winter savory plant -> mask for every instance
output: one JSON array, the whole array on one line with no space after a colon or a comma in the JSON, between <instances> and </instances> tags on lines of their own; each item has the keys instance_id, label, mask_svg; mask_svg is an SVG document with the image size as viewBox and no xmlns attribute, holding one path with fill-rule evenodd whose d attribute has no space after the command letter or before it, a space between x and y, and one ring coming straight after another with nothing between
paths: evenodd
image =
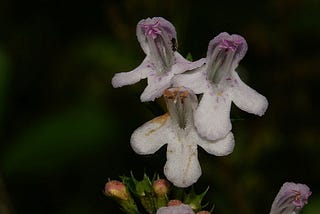
<instances>
[{"instance_id":1,"label":"winter savory plant","mask_svg":"<svg viewBox=\"0 0 320 214\"><path fill-rule=\"evenodd\" d=\"M167 150L164 170L165 180L155 176L151 179L145 174L142 181L136 180L133 175L129 177L122 177L122 182L114 180L108 181L105 186L105 195L117 201L124 213L147 213L168 214L172 213L187 214L196 213L200 214L211 213L214 209L204 210L202 200L206 192L197 195L194 190L180 194L169 194L177 188L181 189L188 187L197 182L202 173L197 150L199 146L208 153L217 156L224 156L232 153L235 145L234 137L231 131L230 109L233 102L241 110L261 116L267 111L268 103L267 99L242 81L236 70L239 63L246 53L247 49L247 42L242 36L223 32L212 39L209 43L206 58L195 61L189 61L179 54L177 50L178 46L177 34L174 26L168 21L161 17L142 19L137 25L136 33L139 42L146 56L140 65L132 71L117 73L112 79L112 84L115 88L133 84L147 77L147 86L139 97L142 102L153 101L162 96L167 106L167 113L147 122L133 132L130 142L132 149L139 155L151 155L165 145ZM307 202L311 192L306 185L286 182L281 188L272 205L270 214L297 214Z\"/></svg>"}]
</instances>

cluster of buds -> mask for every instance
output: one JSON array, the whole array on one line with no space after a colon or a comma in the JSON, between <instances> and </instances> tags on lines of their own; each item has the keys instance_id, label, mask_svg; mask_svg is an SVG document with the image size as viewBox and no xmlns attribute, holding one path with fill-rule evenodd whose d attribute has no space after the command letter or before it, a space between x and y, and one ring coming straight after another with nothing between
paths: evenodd
<instances>
[{"instance_id":1,"label":"cluster of buds","mask_svg":"<svg viewBox=\"0 0 320 214\"><path fill-rule=\"evenodd\" d=\"M205 214L211 212L203 210L206 207L202 203L203 198L206 194L208 189L197 195L193 189L188 193L183 189L175 187L167 180L159 177L160 176L154 176L151 180L145 173L142 180L138 180L132 175L129 177L125 176L121 177L122 181L112 180L106 183L104 192L106 196L116 201L120 206L123 212L129 214L147 213L152 214L158 214L181 213L181 214L196 213ZM176 212L171 210L188 210L188 212Z\"/></svg>"}]
</instances>

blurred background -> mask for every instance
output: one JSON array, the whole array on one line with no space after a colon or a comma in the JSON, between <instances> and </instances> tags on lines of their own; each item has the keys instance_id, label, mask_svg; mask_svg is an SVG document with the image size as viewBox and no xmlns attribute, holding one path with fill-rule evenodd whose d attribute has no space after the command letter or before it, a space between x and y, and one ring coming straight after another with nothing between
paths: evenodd
<instances>
[{"instance_id":1,"label":"blurred background","mask_svg":"<svg viewBox=\"0 0 320 214\"><path fill-rule=\"evenodd\" d=\"M152 175L156 172L161 174L165 159L165 147L152 156L137 156L129 146L130 135L137 127L161 113L153 105L140 103L139 96L146 84L145 80L135 85L116 89L111 87L111 78L116 72L133 70L145 57L136 38L135 31L137 22L147 17L162 16L174 24L178 33L179 51L184 57L190 52L195 60L206 56L208 41L221 32L237 33L246 38L249 48L238 69L241 78L249 85L268 98L270 106L262 118L241 111L233 106L231 114L236 144L234 152L228 157L214 157L199 149L199 157L203 173L195 187L200 193L209 185L210 189L206 200L215 202L215 213L238 213L245 214L268 213L274 198L283 183L289 181L309 184L313 194L302 214L320 213L320 173L319 169L320 159L319 91L320 37L320 4L318 0L296 0L234 1L130 0L55 1L43 0L20 1L16 0L0 0L0 137L0 214L25 214L30 213L65 214L70 213L85 214L120 213L115 203L104 196L102 192L107 178L116 179L133 171L139 180L145 171Z\"/></svg>"}]
</instances>

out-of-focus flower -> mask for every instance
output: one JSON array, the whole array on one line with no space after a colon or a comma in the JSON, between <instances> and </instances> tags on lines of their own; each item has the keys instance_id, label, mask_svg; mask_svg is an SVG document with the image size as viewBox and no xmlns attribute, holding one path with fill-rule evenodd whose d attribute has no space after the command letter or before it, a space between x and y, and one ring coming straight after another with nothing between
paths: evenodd
<instances>
[{"instance_id":1,"label":"out-of-focus flower","mask_svg":"<svg viewBox=\"0 0 320 214\"><path fill-rule=\"evenodd\" d=\"M298 184L291 182L288 182L284 183L279 192L275 198L271 208L270 214L298 214L304 206L304 205L308 203L308 199L312 193L307 185L303 184Z\"/></svg>"},{"instance_id":2,"label":"out-of-focus flower","mask_svg":"<svg viewBox=\"0 0 320 214\"><path fill-rule=\"evenodd\" d=\"M148 78L148 85L140 96L142 102L151 101L162 95L163 91L171 86L171 80L174 75L182 73L188 70L191 70L201 66L205 60L201 59L195 62L191 62L182 57L177 51L177 38L174 26L168 21L161 17L156 17L152 18L148 18L140 21L137 25L136 34L142 48L146 55L146 56L142 63L135 69L129 72L118 73L113 77L112 82L113 87L120 87L133 84L145 78Z\"/></svg>"},{"instance_id":3,"label":"out-of-focus flower","mask_svg":"<svg viewBox=\"0 0 320 214\"><path fill-rule=\"evenodd\" d=\"M164 207L162 207L159 209L158 209L156 214L194 214L194 212L191 207L185 204L180 204L180 205Z\"/></svg>"},{"instance_id":4,"label":"out-of-focus flower","mask_svg":"<svg viewBox=\"0 0 320 214\"><path fill-rule=\"evenodd\" d=\"M222 156L230 154L233 150L234 146L234 140L233 135L231 132L225 137L219 140L208 140L199 136L199 135L194 126L193 119L193 112L197 106L198 103L197 98L193 92L185 88L169 88L163 93L167 104L168 113L154 119L146 123L133 132L131 139L131 146L136 153L145 155L154 153L161 147L167 143L167 161L164 167L164 173L169 181L171 181L175 186L182 187L188 187L197 181L201 174L201 169L198 159L197 146L200 146L209 153L218 156Z\"/></svg>"},{"instance_id":5,"label":"out-of-focus flower","mask_svg":"<svg viewBox=\"0 0 320 214\"><path fill-rule=\"evenodd\" d=\"M211 140L219 139L224 137L230 132L231 128L230 113L231 103L234 102L236 106L245 111L251 113L261 116L266 111L268 104L267 99L241 81L235 69L240 61L244 56L247 50L247 44L244 38L238 35L225 33L221 33L209 42L206 60L206 64L196 70L176 76L173 81L173 86L185 86L191 89L197 94L204 94L197 109L194 113L194 117L195 125L200 135Z\"/></svg>"}]
</instances>

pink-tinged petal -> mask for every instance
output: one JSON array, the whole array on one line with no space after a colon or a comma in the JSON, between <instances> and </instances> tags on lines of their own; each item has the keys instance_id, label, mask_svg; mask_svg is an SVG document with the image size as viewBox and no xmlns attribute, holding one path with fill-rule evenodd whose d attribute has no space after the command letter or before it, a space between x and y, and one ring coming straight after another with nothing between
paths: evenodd
<instances>
[{"instance_id":1,"label":"pink-tinged petal","mask_svg":"<svg viewBox=\"0 0 320 214\"><path fill-rule=\"evenodd\" d=\"M202 71L203 69L201 68L199 68L195 70L194 71L181 74L175 76L172 81L174 87L185 87L190 89L196 94L200 94L206 91L211 87L209 82L206 80L206 76L205 75Z\"/></svg>"},{"instance_id":2,"label":"pink-tinged petal","mask_svg":"<svg viewBox=\"0 0 320 214\"><path fill-rule=\"evenodd\" d=\"M235 145L234 137L232 133L230 131L229 134L225 137L221 139L212 141L203 138L199 138L199 139L197 142L198 145L202 147L205 151L216 156L223 156L228 155L232 153Z\"/></svg>"},{"instance_id":3,"label":"pink-tinged petal","mask_svg":"<svg viewBox=\"0 0 320 214\"><path fill-rule=\"evenodd\" d=\"M185 204L181 204L179 205L164 207L160 207L162 208L158 209L156 214L194 214L194 213L191 207Z\"/></svg>"},{"instance_id":4,"label":"pink-tinged petal","mask_svg":"<svg viewBox=\"0 0 320 214\"><path fill-rule=\"evenodd\" d=\"M196 182L201 175L201 168L198 160L197 145L187 139L189 138L181 138L177 136L168 143L167 152L167 161L164 167L164 173L168 180L172 182L175 186L180 187L187 187L191 185Z\"/></svg>"},{"instance_id":5,"label":"pink-tinged petal","mask_svg":"<svg viewBox=\"0 0 320 214\"><path fill-rule=\"evenodd\" d=\"M237 67L239 62L244 56L247 50L247 44L244 38L236 34L230 35L224 32L220 34L210 41L208 48L206 61L207 63L207 69L206 71L207 75L207 79L211 82L215 84L219 84L224 78L228 77L233 70Z\"/></svg>"},{"instance_id":6,"label":"pink-tinged petal","mask_svg":"<svg viewBox=\"0 0 320 214\"><path fill-rule=\"evenodd\" d=\"M304 184L298 184L291 182L287 182L283 184L283 185L275 198L271 208L270 214L298 214L304 206L308 203L308 199L312 193L311 192L308 186Z\"/></svg>"},{"instance_id":7,"label":"pink-tinged petal","mask_svg":"<svg viewBox=\"0 0 320 214\"><path fill-rule=\"evenodd\" d=\"M170 22L165 19L161 17L152 17L154 18L149 18L141 20L137 25L136 32L138 40L142 48L146 54L150 54L150 46L148 43L147 37L149 37L155 39L158 37L163 37L163 38L166 42L170 42L170 46L173 42L172 40L174 39L174 43L177 43L177 37L175 28ZM172 49L176 49L178 47L171 47Z\"/></svg>"},{"instance_id":8,"label":"pink-tinged petal","mask_svg":"<svg viewBox=\"0 0 320 214\"><path fill-rule=\"evenodd\" d=\"M232 127L230 119L230 114L231 102L230 98L228 94L224 92L220 92L216 90L212 90L212 91L204 93L199 105L194 114L195 127L196 127L198 132L201 136L210 140L215 140L223 138L228 134Z\"/></svg>"},{"instance_id":9,"label":"pink-tinged petal","mask_svg":"<svg viewBox=\"0 0 320 214\"><path fill-rule=\"evenodd\" d=\"M168 72L171 68L174 62L174 50L175 52L177 47L177 43L176 32L174 26L169 22L161 17L155 17L153 18L148 18L140 21L137 26L137 36L142 48L146 54L150 57L150 61L156 69L158 73L164 73Z\"/></svg>"},{"instance_id":10,"label":"pink-tinged petal","mask_svg":"<svg viewBox=\"0 0 320 214\"><path fill-rule=\"evenodd\" d=\"M239 75L235 72L233 72L229 90L230 92L231 98L235 105L241 109L249 113L255 114L261 116L264 114L268 106L268 102L266 98L262 95L257 92L253 89L248 86L240 79Z\"/></svg>"},{"instance_id":11,"label":"pink-tinged petal","mask_svg":"<svg viewBox=\"0 0 320 214\"><path fill-rule=\"evenodd\" d=\"M147 87L141 96L141 101L152 101L156 98L162 95L163 91L171 86L171 79L175 74L179 74L188 70L192 70L199 67L204 64L205 59L203 59L193 62L184 59L177 51L177 40L175 28L170 22L161 17L156 17L152 18L148 18L140 21L137 25L137 36L142 48L147 55L147 56L141 65L133 71L120 73L115 75L112 80L112 85L115 87L119 87L136 83L141 79L148 77L148 85Z\"/></svg>"},{"instance_id":12,"label":"pink-tinged petal","mask_svg":"<svg viewBox=\"0 0 320 214\"><path fill-rule=\"evenodd\" d=\"M235 52L234 61L238 64L240 60L244 57L247 51L248 47L246 41L242 36L235 34L229 35L228 33L224 32L218 35L213 39L210 42L208 46L207 57L211 57L215 50L219 49L220 50L230 50L234 52Z\"/></svg>"},{"instance_id":13,"label":"pink-tinged petal","mask_svg":"<svg viewBox=\"0 0 320 214\"><path fill-rule=\"evenodd\" d=\"M142 79L146 78L149 73L152 69L151 70L151 66L149 63L148 57L146 57L143 61L138 67L133 70L129 72L125 72L117 73L115 75L112 79L112 84L114 88L122 87L122 86L126 85L130 85L135 83L141 80Z\"/></svg>"},{"instance_id":14,"label":"pink-tinged petal","mask_svg":"<svg viewBox=\"0 0 320 214\"><path fill-rule=\"evenodd\" d=\"M140 97L140 99L142 102L153 101L157 98L161 96L165 90L171 86L171 80L173 75L169 73L165 74L158 74L154 73L154 74L149 76L148 79L148 84L144 91L143 92Z\"/></svg>"},{"instance_id":15,"label":"pink-tinged petal","mask_svg":"<svg viewBox=\"0 0 320 214\"><path fill-rule=\"evenodd\" d=\"M136 153L144 155L149 154L153 154L169 141L168 140L167 138L171 138L170 137L168 133L168 126L170 123L170 119L168 114L164 114L164 115L158 117L146 123L137 129L136 129L132 135L130 140L131 146Z\"/></svg>"}]
</instances>

